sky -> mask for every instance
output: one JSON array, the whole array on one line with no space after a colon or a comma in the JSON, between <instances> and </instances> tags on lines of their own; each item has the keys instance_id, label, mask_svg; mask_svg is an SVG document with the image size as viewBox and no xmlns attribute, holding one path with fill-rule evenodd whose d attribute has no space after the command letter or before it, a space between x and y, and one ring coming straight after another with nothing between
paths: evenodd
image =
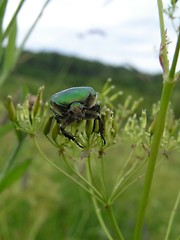
<instances>
[{"instance_id":1,"label":"sky","mask_svg":"<svg viewBox=\"0 0 180 240\"><path fill-rule=\"evenodd\" d=\"M91 60L96 60L106 64L114 65L118 66L123 65L132 67L147 73L158 73L162 72L159 60L160 37L158 16L156 0L152 1L136 0L138 1L128 0L125 1L121 0L51 0L32 33L25 46L27 50L40 51L54 51L71 56L75 56ZM18 17L18 44L21 43L25 35L35 19L46 0L26 0L22 8ZM171 63L172 56L175 46L176 35L169 20L167 21L168 37L169 42L168 46L169 52L169 58ZM20 1L17 0L9 0L5 21L6 26L14 10ZM168 0L163 1L166 5Z\"/></svg>"}]
</instances>

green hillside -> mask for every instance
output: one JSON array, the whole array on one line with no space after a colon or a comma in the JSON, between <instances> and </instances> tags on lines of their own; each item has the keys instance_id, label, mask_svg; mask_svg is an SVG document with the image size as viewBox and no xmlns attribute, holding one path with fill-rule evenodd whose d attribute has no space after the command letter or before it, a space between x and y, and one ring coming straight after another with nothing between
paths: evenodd
<instances>
[{"instance_id":1,"label":"green hillside","mask_svg":"<svg viewBox=\"0 0 180 240\"><path fill-rule=\"evenodd\" d=\"M50 53L46 52L34 53L25 51L22 55L13 73L6 82L5 87L4 96L10 93L14 92L14 95L17 88L13 87L18 84L27 86L31 92L36 92L38 86L43 84L46 88L45 95L48 99L54 92L60 91L62 89L74 86L92 86L98 91L100 91L103 84L108 78L112 78L114 85L120 90L124 92L122 99L131 94L135 99L143 96L144 100L142 104L142 108L146 108L148 110L150 105L160 99L160 95L162 84L161 75L153 75L142 73L130 67L125 67L121 66L117 67L103 64L96 61L90 61L84 60L74 57L61 55L56 53ZM176 93L174 93L173 98L176 113L180 114L178 105L179 101L178 91L176 87Z\"/></svg>"}]
</instances>

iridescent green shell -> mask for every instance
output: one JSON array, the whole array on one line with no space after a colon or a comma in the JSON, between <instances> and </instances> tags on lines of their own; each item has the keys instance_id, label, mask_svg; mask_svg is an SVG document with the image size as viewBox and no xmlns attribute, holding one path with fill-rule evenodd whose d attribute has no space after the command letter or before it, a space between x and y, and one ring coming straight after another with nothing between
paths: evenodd
<instances>
[{"instance_id":1,"label":"iridescent green shell","mask_svg":"<svg viewBox=\"0 0 180 240\"><path fill-rule=\"evenodd\" d=\"M54 103L59 106L67 106L73 103L74 102L79 102L86 105L86 102L88 105L92 105L94 104L90 102L94 102L97 94L96 93L94 89L90 87L73 87L59 92L53 95L52 96L50 100L51 103ZM87 106L90 107L92 106Z\"/></svg>"}]
</instances>

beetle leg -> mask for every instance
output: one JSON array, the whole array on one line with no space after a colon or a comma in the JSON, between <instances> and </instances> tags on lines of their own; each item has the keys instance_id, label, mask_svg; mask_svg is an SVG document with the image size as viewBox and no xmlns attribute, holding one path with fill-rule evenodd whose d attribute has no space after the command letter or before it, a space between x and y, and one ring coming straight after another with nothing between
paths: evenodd
<instances>
[{"instance_id":1,"label":"beetle leg","mask_svg":"<svg viewBox=\"0 0 180 240\"><path fill-rule=\"evenodd\" d=\"M58 114L55 114L54 118L58 124L60 124L61 118Z\"/></svg>"},{"instance_id":2,"label":"beetle leg","mask_svg":"<svg viewBox=\"0 0 180 240\"><path fill-rule=\"evenodd\" d=\"M96 113L100 113L100 105L98 104L96 104L90 108L90 110L96 112Z\"/></svg>"},{"instance_id":3,"label":"beetle leg","mask_svg":"<svg viewBox=\"0 0 180 240\"><path fill-rule=\"evenodd\" d=\"M92 108L86 109L85 114L85 119L92 119L96 120L97 118L99 125L99 132L104 143L105 146L106 142L106 141L103 134L104 132L104 125L100 116L100 106L99 104L95 104Z\"/></svg>"},{"instance_id":4,"label":"beetle leg","mask_svg":"<svg viewBox=\"0 0 180 240\"><path fill-rule=\"evenodd\" d=\"M70 140L74 141L79 147L84 148L83 146L79 144L79 143L72 134L68 132L65 130L65 126L60 126L60 131L61 129L62 134Z\"/></svg>"},{"instance_id":5,"label":"beetle leg","mask_svg":"<svg viewBox=\"0 0 180 240\"><path fill-rule=\"evenodd\" d=\"M99 115L97 118L97 119L99 123L99 131L104 144L105 146L106 142L106 141L103 134L104 132L104 125L101 118L100 117Z\"/></svg>"}]
</instances>

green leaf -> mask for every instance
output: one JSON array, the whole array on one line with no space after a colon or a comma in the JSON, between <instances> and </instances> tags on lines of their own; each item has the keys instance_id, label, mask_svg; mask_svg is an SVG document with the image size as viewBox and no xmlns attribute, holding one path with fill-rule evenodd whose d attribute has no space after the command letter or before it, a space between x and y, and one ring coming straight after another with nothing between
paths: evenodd
<instances>
[{"instance_id":1,"label":"green leaf","mask_svg":"<svg viewBox=\"0 0 180 240\"><path fill-rule=\"evenodd\" d=\"M30 28L27 33L25 37L20 45L20 47L18 48L16 57L18 58L24 48L25 44L29 38L29 37L37 24L39 20L43 14L44 11L48 4L49 4L50 0L46 0L41 9L38 15Z\"/></svg>"},{"instance_id":2,"label":"green leaf","mask_svg":"<svg viewBox=\"0 0 180 240\"><path fill-rule=\"evenodd\" d=\"M28 159L26 160L21 163L17 165L12 169L8 172L7 173L0 181L0 192L1 192L10 186L16 181L23 175L30 165L32 161L32 159Z\"/></svg>"},{"instance_id":3,"label":"green leaf","mask_svg":"<svg viewBox=\"0 0 180 240\"><path fill-rule=\"evenodd\" d=\"M2 27L2 24L5 12L7 4L7 0L2 0L0 3L0 23L1 25L0 26Z\"/></svg>"},{"instance_id":4,"label":"green leaf","mask_svg":"<svg viewBox=\"0 0 180 240\"><path fill-rule=\"evenodd\" d=\"M3 21L6 8L7 4L7 0L2 0L0 4L0 60L1 62L2 54L2 48L3 48L2 44L3 40L2 41L3 31Z\"/></svg>"},{"instance_id":5,"label":"green leaf","mask_svg":"<svg viewBox=\"0 0 180 240\"><path fill-rule=\"evenodd\" d=\"M2 0L0 4L0 33L1 45L2 43L2 39L3 25L4 16L7 4L7 0Z\"/></svg>"},{"instance_id":6,"label":"green leaf","mask_svg":"<svg viewBox=\"0 0 180 240\"><path fill-rule=\"evenodd\" d=\"M15 21L16 23L17 16L22 6L25 1L26 0L21 0L17 8L14 12L14 14L11 19L7 27L3 33L2 38L3 41L10 33L12 29L12 26L13 28Z\"/></svg>"},{"instance_id":7,"label":"green leaf","mask_svg":"<svg viewBox=\"0 0 180 240\"><path fill-rule=\"evenodd\" d=\"M12 70L13 66L14 66L16 61L15 57L16 53L16 43L17 29L17 25L16 21L15 21L11 31L9 34L8 41L5 51L5 56L3 68L3 73L5 74Z\"/></svg>"}]
</instances>

